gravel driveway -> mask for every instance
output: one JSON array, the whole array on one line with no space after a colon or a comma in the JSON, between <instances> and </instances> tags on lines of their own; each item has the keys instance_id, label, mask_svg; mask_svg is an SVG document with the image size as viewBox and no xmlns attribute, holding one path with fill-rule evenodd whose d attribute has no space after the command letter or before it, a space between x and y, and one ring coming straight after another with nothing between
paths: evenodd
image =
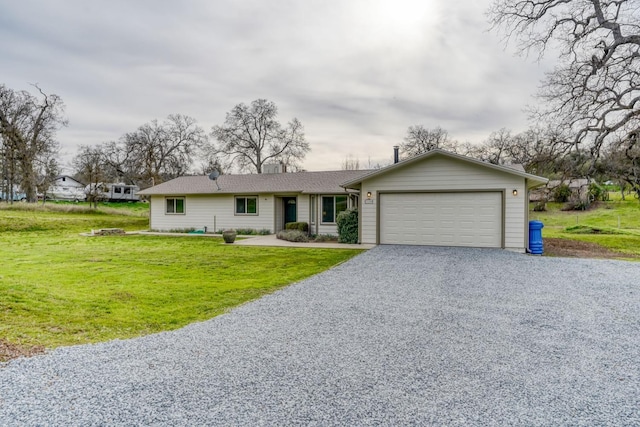
<instances>
[{"instance_id":1,"label":"gravel driveway","mask_svg":"<svg viewBox=\"0 0 640 427\"><path fill-rule=\"evenodd\" d=\"M379 246L333 269L209 321L190 325L180 330L137 339L63 348L43 356L15 360L0 367L0 425L399 425L640 425L640 263L533 257L496 250Z\"/></svg>"}]
</instances>

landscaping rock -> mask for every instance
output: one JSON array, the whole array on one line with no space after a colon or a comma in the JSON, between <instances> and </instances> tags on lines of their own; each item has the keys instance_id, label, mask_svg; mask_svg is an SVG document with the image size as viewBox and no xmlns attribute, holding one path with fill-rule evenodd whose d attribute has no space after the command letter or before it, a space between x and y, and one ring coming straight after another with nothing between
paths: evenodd
<instances>
[{"instance_id":1,"label":"landscaping rock","mask_svg":"<svg viewBox=\"0 0 640 427\"><path fill-rule=\"evenodd\" d=\"M126 233L123 229L117 228L107 228L105 229L93 230L93 235L99 236L120 235L125 235Z\"/></svg>"}]
</instances>

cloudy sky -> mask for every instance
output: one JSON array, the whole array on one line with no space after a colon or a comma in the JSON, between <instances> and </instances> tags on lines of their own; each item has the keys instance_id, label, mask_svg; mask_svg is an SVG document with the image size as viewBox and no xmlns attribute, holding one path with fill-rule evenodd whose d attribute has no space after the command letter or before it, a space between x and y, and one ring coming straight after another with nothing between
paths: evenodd
<instances>
[{"instance_id":1,"label":"cloudy sky","mask_svg":"<svg viewBox=\"0 0 640 427\"><path fill-rule=\"evenodd\" d=\"M182 0L88 0L0 0L0 82L14 89L31 89L29 83L38 83L45 91L62 96L70 125L59 133L64 161L68 162L79 144L94 144L113 140L155 118L162 119L173 113L191 115L207 130L224 121L225 113L238 103L265 97L277 104L282 123L296 116L303 124L312 149L303 164L307 170L338 169L347 155L359 158L361 164L391 161L393 145L401 142L409 125L442 126L456 140L480 143L493 131L506 127L518 132L528 127L524 106L534 102L532 96L549 65L520 57L502 43L499 33L489 32L485 12L491 0Z\"/></svg>"}]
</instances>

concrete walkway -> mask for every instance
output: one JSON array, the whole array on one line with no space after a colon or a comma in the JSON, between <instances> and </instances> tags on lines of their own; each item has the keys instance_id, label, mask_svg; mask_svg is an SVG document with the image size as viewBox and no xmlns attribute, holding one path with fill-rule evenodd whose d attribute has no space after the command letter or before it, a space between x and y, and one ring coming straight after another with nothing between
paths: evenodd
<instances>
[{"instance_id":1,"label":"concrete walkway","mask_svg":"<svg viewBox=\"0 0 640 427\"><path fill-rule=\"evenodd\" d=\"M361 249L368 250L376 246L372 244L346 244L334 242L325 242L321 243L313 242L291 242L279 239L274 235L267 235L263 236L241 236L243 240L237 240L233 245L250 246L264 246L287 247L318 248L327 249L331 248L348 249Z\"/></svg>"}]
</instances>

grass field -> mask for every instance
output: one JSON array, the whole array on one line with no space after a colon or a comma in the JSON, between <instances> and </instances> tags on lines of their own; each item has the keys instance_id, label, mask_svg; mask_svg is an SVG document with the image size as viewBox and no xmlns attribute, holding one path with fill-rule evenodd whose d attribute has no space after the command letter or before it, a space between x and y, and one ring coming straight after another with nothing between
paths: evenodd
<instances>
[{"instance_id":1,"label":"grass field","mask_svg":"<svg viewBox=\"0 0 640 427\"><path fill-rule=\"evenodd\" d=\"M44 209L22 204L9 208L0 204L0 257L3 266L0 272L0 340L19 345L52 347L130 337L178 328L192 322L211 318L235 306L322 271L346 260L360 252L356 250L343 250L248 247L225 245L220 238L204 237L176 237L139 235L84 237L78 234L99 228L118 227L129 231L148 229L147 210L142 206L101 207L97 212L82 206L49 204Z\"/></svg>"},{"instance_id":2,"label":"grass field","mask_svg":"<svg viewBox=\"0 0 640 427\"><path fill-rule=\"evenodd\" d=\"M543 237L560 238L595 243L615 251L640 257L640 202L632 196L628 196L626 201L621 201L619 193L611 193L612 200L608 202L598 202L592 209L585 211L561 211L562 205L558 203L547 203L547 212L530 212L530 218L544 222Z\"/></svg>"}]
</instances>

